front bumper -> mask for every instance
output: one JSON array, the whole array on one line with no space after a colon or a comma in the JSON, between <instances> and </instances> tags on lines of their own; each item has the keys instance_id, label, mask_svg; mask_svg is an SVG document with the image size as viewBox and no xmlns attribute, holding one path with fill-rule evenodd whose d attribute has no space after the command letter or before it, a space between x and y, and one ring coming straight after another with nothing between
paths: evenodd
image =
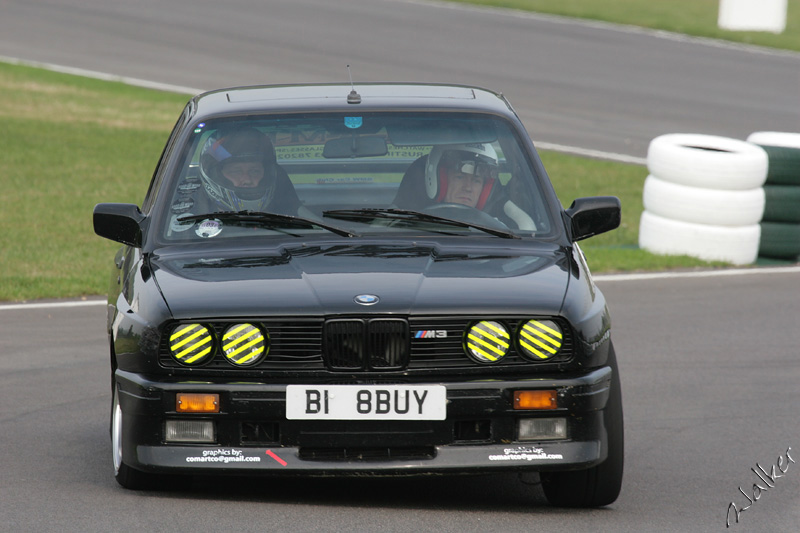
<instances>
[{"instance_id":1,"label":"front bumper","mask_svg":"<svg viewBox=\"0 0 800 533\"><path fill-rule=\"evenodd\" d=\"M155 473L251 473L327 475L404 475L521 470L564 470L588 468L605 460L608 450L603 413L609 396L612 368L604 367L581 374L500 381L436 382L447 388L447 419L420 421L347 421L287 420L285 393L287 384L219 381L153 380L141 375L118 370L115 374L123 416L122 435L123 462L134 469ZM202 419L214 421L216 442L200 444L167 443L164 439L166 420ZM564 418L567 423L567 439L521 442L517 432L519 418ZM175 412L175 397L178 392L219 393L221 413L210 415L186 415ZM558 390L558 408L540 411L513 410L513 391L541 389Z\"/></svg>"}]
</instances>

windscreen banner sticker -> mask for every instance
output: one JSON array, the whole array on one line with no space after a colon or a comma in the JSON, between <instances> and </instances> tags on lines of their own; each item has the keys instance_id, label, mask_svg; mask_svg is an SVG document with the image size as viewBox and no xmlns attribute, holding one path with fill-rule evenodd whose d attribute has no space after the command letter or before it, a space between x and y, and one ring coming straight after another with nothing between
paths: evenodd
<instances>
[{"instance_id":1,"label":"windscreen banner sticker","mask_svg":"<svg viewBox=\"0 0 800 533\"><path fill-rule=\"evenodd\" d=\"M315 180L318 185L341 184L360 184L373 183L375 178L369 176L359 177L351 177L320 177Z\"/></svg>"},{"instance_id":2,"label":"windscreen banner sticker","mask_svg":"<svg viewBox=\"0 0 800 533\"><path fill-rule=\"evenodd\" d=\"M514 462L519 461L558 460L563 460L563 454L546 454L543 448L524 446L520 446L513 448L505 448L502 455L489 455L489 461L510 461Z\"/></svg>"},{"instance_id":3,"label":"windscreen banner sticker","mask_svg":"<svg viewBox=\"0 0 800 533\"><path fill-rule=\"evenodd\" d=\"M302 145L288 144L275 146L276 157L279 161L316 160L326 160L323 156L324 143L318 143L314 144ZM387 143L387 154L381 158L385 160L396 159L407 159L411 158L415 159L427 154L431 150L423 147L407 147L397 146Z\"/></svg>"},{"instance_id":4,"label":"windscreen banner sticker","mask_svg":"<svg viewBox=\"0 0 800 533\"><path fill-rule=\"evenodd\" d=\"M248 454L249 450L245 450L233 448L215 448L198 450L196 455L186 456L186 463L212 463L210 464L221 463L225 464L234 463L256 463L261 462L262 458L260 455L252 455Z\"/></svg>"}]
</instances>

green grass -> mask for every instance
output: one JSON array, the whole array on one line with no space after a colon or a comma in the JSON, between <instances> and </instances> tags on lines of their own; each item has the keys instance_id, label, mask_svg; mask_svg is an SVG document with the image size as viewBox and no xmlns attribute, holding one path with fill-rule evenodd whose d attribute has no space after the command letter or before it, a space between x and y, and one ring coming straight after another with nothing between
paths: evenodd
<instances>
[{"instance_id":1,"label":"green grass","mask_svg":"<svg viewBox=\"0 0 800 533\"><path fill-rule=\"evenodd\" d=\"M0 195L0 301L101 294L107 290L108 269L113 252L118 246L93 234L91 213L95 204L104 201L140 203L169 132L188 97L19 66L0 64L0 145L3 149Z\"/></svg>"},{"instance_id":2,"label":"green grass","mask_svg":"<svg viewBox=\"0 0 800 533\"><path fill-rule=\"evenodd\" d=\"M15 65L0 64L0 144L3 148L0 200L0 302L105 294L112 258L119 245L94 235L91 213L98 202L128 202L140 205L165 141L188 97ZM638 223L642 208L642 186L647 173L644 167L588 159L551 152L542 155L556 189L565 206L578 196L619 195L624 209L621 229L585 241L583 248L595 272L668 269L709 265L693 258L656 256L637 249Z\"/></svg>"},{"instance_id":3,"label":"green grass","mask_svg":"<svg viewBox=\"0 0 800 533\"><path fill-rule=\"evenodd\" d=\"M632 25L696 36L713 38L777 48L800 51L800 0L788 0L786 28L782 34L775 34L767 32L749 32L731 31L719 29L717 25L720 0L496 0L450 0L457 2L502 7L508 7L522 10Z\"/></svg>"},{"instance_id":4,"label":"green grass","mask_svg":"<svg viewBox=\"0 0 800 533\"><path fill-rule=\"evenodd\" d=\"M558 196L565 208L576 198L584 196L618 196L622 206L622 219L619 229L582 241L581 246L594 273L664 270L668 269L719 266L725 264L718 262L711 263L686 256L660 256L638 249L639 220L643 209L643 184L647 174L646 168L642 166L590 159L553 152L542 151L540 154Z\"/></svg>"}]
</instances>

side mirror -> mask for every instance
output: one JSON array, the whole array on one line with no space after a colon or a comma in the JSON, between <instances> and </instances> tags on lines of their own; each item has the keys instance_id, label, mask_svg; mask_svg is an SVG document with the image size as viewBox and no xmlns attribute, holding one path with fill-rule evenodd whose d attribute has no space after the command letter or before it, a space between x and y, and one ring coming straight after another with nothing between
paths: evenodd
<instances>
[{"instance_id":1,"label":"side mirror","mask_svg":"<svg viewBox=\"0 0 800 533\"><path fill-rule=\"evenodd\" d=\"M573 242L585 239L617 228L621 221L621 206L620 201L617 197L609 196L580 198L573 201L572 205L565 211L566 216L569 223Z\"/></svg>"},{"instance_id":2,"label":"side mirror","mask_svg":"<svg viewBox=\"0 0 800 533\"><path fill-rule=\"evenodd\" d=\"M136 247L142 247L142 223L146 218L135 204L106 203L96 204L93 213L93 223L95 233L100 236L124 244Z\"/></svg>"}]
</instances>

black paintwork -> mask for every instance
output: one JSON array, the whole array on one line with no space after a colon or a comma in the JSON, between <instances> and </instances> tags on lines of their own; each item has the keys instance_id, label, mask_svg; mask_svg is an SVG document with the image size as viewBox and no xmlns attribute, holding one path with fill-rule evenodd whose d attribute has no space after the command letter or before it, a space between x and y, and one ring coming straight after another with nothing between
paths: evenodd
<instances>
[{"instance_id":1,"label":"black paintwork","mask_svg":"<svg viewBox=\"0 0 800 533\"><path fill-rule=\"evenodd\" d=\"M227 241L180 245L162 243L153 230L169 210L169 181L193 124L219 116L335 110L464 110L500 115L515 124L540 175L546 175L519 120L502 95L475 88L432 85L358 85L361 104L347 103L350 86L334 85L241 88L211 92L192 98L170 137L142 207L102 203L95 208L94 221L96 233L126 245L116 256L109 296L108 328L113 376L125 422L121 460L129 467L146 472L184 472L249 470L330 474L586 468L602 462L607 455L603 411L614 369L605 365L610 343L610 319L603 296L595 286L576 241L615 228L619 223L619 202L614 198L581 199L563 212L549 183L543 187L559 225L550 239L502 239L488 235L342 238L333 234L308 238L287 237L271 244L234 247ZM422 376L408 372L332 374L325 372L291 373L246 369L235 375L160 364L166 325L184 321L210 322L250 317L295 319L377 315L392 317L559 317L569 325L573 355L560 363L524 364L517 369L475 366L471 371L436 369ZM333 381L352 383L409 382L446 384L448 391L448 419L440 422L356 423L285 421L283 392L289 383L324 383ZM510 394L517 388L550 388L559 390L559 408L551 415L568 417L570 438L566 442L516 443ZM163 420L175 416L175 392L220 392L222 414L210 416L218 421L217 445L166 445L163 439ZM364 461L326 456L320 449L359 448L425 448L421 458ZM269 449L283 459L257 463L193 463L185 458L215 446L219 449L240 448L262 457ZM549 454L563 454L563 460L491 461L487 458L513 448L545 448ZM380 302L368 309L353 302L355 294L379 294ZM478 430L457 429L474 423Z\"/></svg>"}]
</instances>

